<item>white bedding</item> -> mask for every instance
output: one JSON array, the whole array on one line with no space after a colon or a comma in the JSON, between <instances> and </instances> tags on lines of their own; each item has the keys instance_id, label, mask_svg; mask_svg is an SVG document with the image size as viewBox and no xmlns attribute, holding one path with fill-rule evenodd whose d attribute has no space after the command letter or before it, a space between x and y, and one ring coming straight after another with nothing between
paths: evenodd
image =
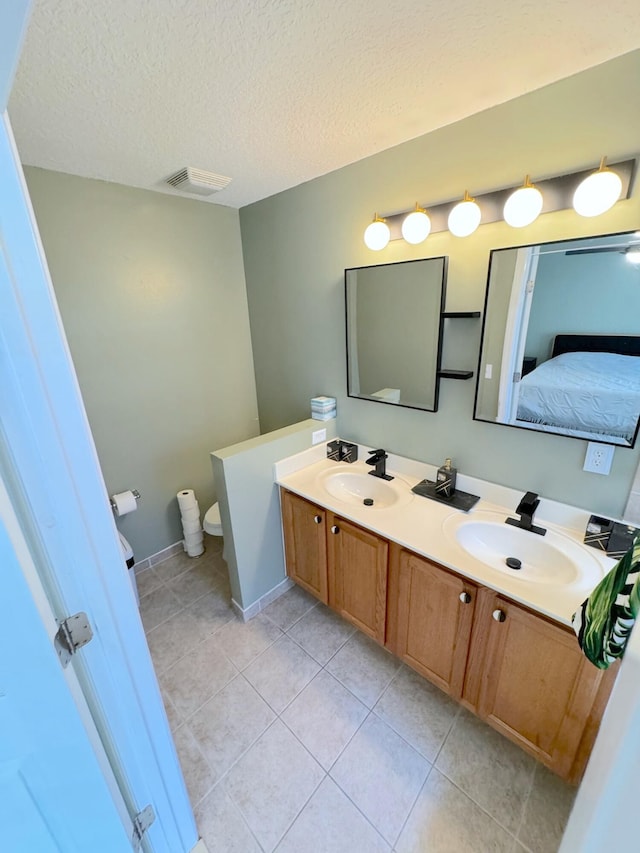
<instances>
[{"instance_id":1,"label":"white bedding","mask_svg":"<svg viewBox=\"0 0 640 853\"><path fill-rule=\"evenodd\" d=\"M632 443L640 410L640 357L621 355L613 353L572 352L563 354L543 363L520 381L517 420L596 435L618 437Z\"/></svg>"}]
</instances>

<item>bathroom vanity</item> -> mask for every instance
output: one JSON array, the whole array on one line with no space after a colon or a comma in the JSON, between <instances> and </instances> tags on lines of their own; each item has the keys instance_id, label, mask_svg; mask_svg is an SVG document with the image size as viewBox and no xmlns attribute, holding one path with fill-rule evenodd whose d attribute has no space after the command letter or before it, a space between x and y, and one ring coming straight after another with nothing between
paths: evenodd
<instances>
[{"instance_id":1,"label":"bathroom vanity","mask_svg":"<svg viewBox=\"0 0 640 853\"><path fill-rule=\"evenodd\" d=\"M483 496L475 509L465 514L411 493L411 487L426 475L433 475L432 467L390 456L388 470L396 476L388 485L368 475L365 464L343 465L318 458L296 470L275 467L280 488L287 572L295 582L327 605L566 780L577 783L582 776L617 669L602 672L584 658L569 623L572 613L614 562L581 544L580 524L589 516L586 512L543 500L539 516L548 528L549 543L535 534L511 529L503 523L514 507L512 490L462 477L462 485ZM494 537L499 549L523 549L523 576L499 565L487 546ZM364 506L364 496L374 505Z\"/></svg>"}]
</instances>

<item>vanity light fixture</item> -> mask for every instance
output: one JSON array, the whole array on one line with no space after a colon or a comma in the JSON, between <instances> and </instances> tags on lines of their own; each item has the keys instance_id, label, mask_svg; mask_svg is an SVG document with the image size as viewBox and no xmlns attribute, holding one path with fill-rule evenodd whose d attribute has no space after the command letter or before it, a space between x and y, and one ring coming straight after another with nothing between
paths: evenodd
<instances>
[{"instance_id":1,"label":"vanity light fixture","mask_svg":"<svg viewBox=\"0 0 640 853\"><path fill-rule=\"evenodd\" d=\"M522 186L508 186L485 191L472 198L466 190L461 202L459 198L425 203L426 210L418 204L414 207L375 216L365 233L365 244L375 252L385 248L389 242L403 239L410 244L417 244L434 234L449 230L452 235L462 237L472 234L480 224L504 222L519 229L533 223L539 214L574 209L581 215L595 216L608 210L617 200L631 198L632 180L636 166L636 159L617 160L610 168L603 157L600 167L562 173L547 177L538 176L534 186L527 175ZM594 193L597 197L597 205L592 204ZM603 190L608 197L602 201ZM608 194L603 185L609 185Z\"/></svg>"},{"instance_id":2,"label":"vanity light fixture","mask_svg":"<svg viewBox=\"0 0 640 853\"><path fill-rule=\"evenodd\" d=\"M479 226L481 219L481 211L474 198L470 196L467 190L465 190L463 200L456 205L451 211L448 218L448 226L449 230L454 236L461 237L466 237L473 233Z\"/></svg>"},{"instance_id":3,"label":"vanity light fixture","mask_svg":"<svg viewBox=\"0 0 640 853\"><path fill-rule=\"evenodd\" d=\"M543 199L541 191L531 183L529 175L526 175L523 186L513 192L509 197L504 205L503 214L505 222L511 226L518 228L527 226L536 220L542 211Z\"/></svg>"},{"instance_id":4,"label":"vanity light fixture","mask_svg":"<svg viewBox=\"0 0 640 853\"><path fill-rule=\"evenodd\" d=\"M418 244L423 242L428 236L431 230L431 221L425 209L416 202L415 210L407 215L403 221L401 229L402 235L405 241L411 244Z\"/></svg>"},{"instance_id":5,"label":"vanity light fixture","mask_svg":"<svg viewBox=\"0 0 640 853\"><path fill-rule=\"evenodd\" d=\"M364 241L368 248L375 251L384 249L388 244L390 237L390 230L384 218L379 217L376 212L372 223L366 229L364 233Z\"/></svg>"},{"instance_id":6,"label":"vanity light fixture","mask_svg":"<svg viewBox=\"0 0 640 853\"><path fill-rule=\"evenodd\" d=\"M602 157L599 168L580 182L573 196L573 206L578 214L587 217L597 216L609 210L620 198L622 183L620 176L606 165L606 157Z\"/></svg>"}]
</instances>

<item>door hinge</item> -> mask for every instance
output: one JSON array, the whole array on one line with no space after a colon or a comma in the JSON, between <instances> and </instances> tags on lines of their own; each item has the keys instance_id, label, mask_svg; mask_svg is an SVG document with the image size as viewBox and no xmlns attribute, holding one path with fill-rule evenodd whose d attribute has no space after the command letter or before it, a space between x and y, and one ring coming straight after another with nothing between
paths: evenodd
<instances>
[{"instance_id":1,"label":"door hinge","mask_svg":"<svg viewBox=\"0 0 640 853\"><path fill-rule=\"evenodd\" d=\"M86 613L80 612L62 621L54 638L54 645L63 667L67 666L72 656L81 648L90 642L93 636L93 632Z\"/></svg>"},{"instance_id":2,"label":"door hinge","mask_svg":"<svg viewBox=\"0 0 640 853\"><path fill-rule=\"evenodd\" d=\"M155 813L152 806L148 805L135 816L133 820L133 833L132 842L134 851L140 850L144 834L148 828L152 825L155 820Z\"/></svg>"},{"instance_id":3,"label":"door hinge","mask_svg":"<svg viewBox=\"0 0 640 853\"><path fill-rule=\"evenodd\" d=\"M518 383L522 380L522 376L520 371L517 371L513 373L513 383Z\"/></svg>"}]
</instances>

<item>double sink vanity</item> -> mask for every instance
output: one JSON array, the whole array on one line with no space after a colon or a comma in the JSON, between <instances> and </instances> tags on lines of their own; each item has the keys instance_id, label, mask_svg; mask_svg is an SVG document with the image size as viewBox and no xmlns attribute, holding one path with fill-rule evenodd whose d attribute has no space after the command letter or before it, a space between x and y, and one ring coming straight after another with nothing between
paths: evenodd
<instances>
[{"instance_id":1,"label":"double sink vanity","mask_svg":"<svg viewBox=\"0 0 640 853\"><path fill-rule=\"evenodd\" d=\"M544 537L508 523L522 495L511 489L460 475L457 486L481 496L479 502L467 513L413 493L411 488L424 478L434 478L435 467L389 454L387 469L394 479L386 480L370 475L371 468L362 461L368 449L359 448L359 461L348 464L327 459L322 445L276 464L276 480L280 487L286 563L290 578L565 779L576 784L582 776L613 681L613 673L596 669L582 654L571 626L571 615L615 562L582 543L589 512L542 499L535 520L546 529Z\"/></svg>"}]
</instances>

